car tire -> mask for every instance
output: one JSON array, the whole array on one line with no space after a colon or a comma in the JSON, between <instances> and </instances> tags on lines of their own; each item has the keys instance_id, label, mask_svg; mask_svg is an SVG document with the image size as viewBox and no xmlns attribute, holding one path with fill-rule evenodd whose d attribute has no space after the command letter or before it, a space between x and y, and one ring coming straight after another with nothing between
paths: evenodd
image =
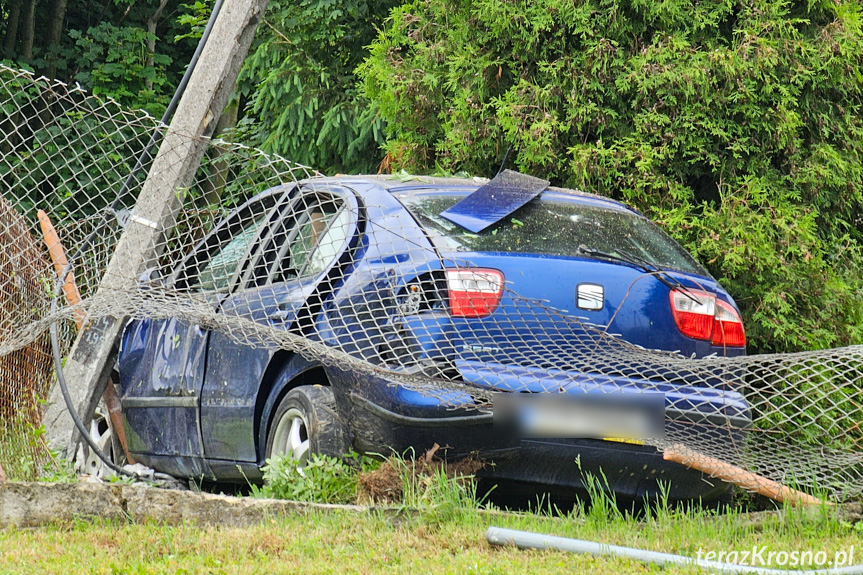
<instances>
[{"instance_id":1,"label":"car tire","mask_svg":"<svg viewBox=\"0 0 863 575\"><path fill-rule=\"evenodd\" d=\"M267 459L276 456L290 456L298 460L302 467L311 455L315 453L340 458L349 452L350 448L348 434L337 413L333 393L330 388L316 385L305 385L294 388L284 396L274 414L268 435L266 454Z\"/></svg>"}]
</instances>

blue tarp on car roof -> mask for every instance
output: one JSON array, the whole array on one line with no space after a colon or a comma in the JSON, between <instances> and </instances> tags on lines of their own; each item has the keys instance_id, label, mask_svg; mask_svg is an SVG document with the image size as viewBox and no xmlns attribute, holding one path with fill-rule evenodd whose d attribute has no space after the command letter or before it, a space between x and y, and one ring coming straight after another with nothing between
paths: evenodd
<instances>
[{"instance_id":1,"label":"blue tarp on car roof","mask_svg":"<svg viewBox=\"0 0 863 575\"><path fill-rule=\"evenodd\" d=\"M504 170L487 183L440 215L474 233L479 232L511 214L541 193L548 187L550 182L509 170Z\"/></svg>"}]
</instances>

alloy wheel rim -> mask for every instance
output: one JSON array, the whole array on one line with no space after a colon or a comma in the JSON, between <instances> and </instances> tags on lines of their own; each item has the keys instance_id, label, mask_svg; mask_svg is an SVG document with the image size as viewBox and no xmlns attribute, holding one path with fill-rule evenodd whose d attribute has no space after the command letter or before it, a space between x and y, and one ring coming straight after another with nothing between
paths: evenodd
<instances>
[{"instance_id":1,"label":"alloy wheel rim","mask_svg":"<svg viewBox=\"0 0 863 575\"><path fill-rule=\"evenodd\" d=\"M97 411L90 423L89 435L104 454L113 459L113 435L111 427L106 418L102 413ZM111 477L115 475L114 471L107 466L98 455L97 455L87 446L83 463L84 472L93 476L103 478Z\"/></svg>"},{"instance_id":2,"label":"alloy wheel rim","mask_svg":"<svg viewBox=\"0 0 863 575\"><path fill-rule=\"evenodd\" d=\"M310 447L310 441L308 433L308 427L302 412L296 408L290 408L284 414L278 423L274 437L272 456L281 455L288 456L296 460L301 466L305 464L308 458Z\"/></svg>"}]
</instances>

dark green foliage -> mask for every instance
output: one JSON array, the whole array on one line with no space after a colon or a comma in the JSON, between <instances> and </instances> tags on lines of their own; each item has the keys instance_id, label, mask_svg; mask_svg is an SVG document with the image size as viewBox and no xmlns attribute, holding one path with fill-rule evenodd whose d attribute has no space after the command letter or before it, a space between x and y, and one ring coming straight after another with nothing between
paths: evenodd
<instances>
[{"instance_id":1,"label":"dark green foliage","mask_svg":"<svg viewBox=\"0 0 863 575\"><path fill-rule=\"evenodd\" d=\"M156 37L140 27L130 26L119 27L104 22L89 29L86 34L72 29L68 35L76 41L77 61L82 71L76 74L76 80L89 87L94 95L109 96L123 103L129 108L146 110L156 117L161 117L170 99L173 88L168 83L165 67L173 62L170 57L161 53L151 54L147 48L147 40L155 42Z\"/></svg>"},{"instance_id":2,"label":"dark green foliage","mask_svg":"<svg viewBox=\"0 0 863 575\"><path fill-rule=\"evenodd\" d=\"M197 0L190 4L182 4L181 7L186 11L178 16L177 23L185 29L183 33L176 36L174 41L178 41L188 38L197 41L201 38L208 22L214 3L209 0L205 1Z\"/></svg>"},{"instance_id":3,"label":"dark green foliage","mask_svg":"<svg viewBox=\"0 0 863 575\"><path fill-rule=\"evenodd\" d=\"M65 10L60 10L61 0L0 0L0 13L7 18L15 5L23 10L14 30L9 27L9 22L0 18L0 49L9 48L1 55L13 67L24 67L46 76L70 83L78 82L86 89L98 95L114 98L125 107L146 110L157 117L161 116L197 44L197 39L182 34L195 26L194 19L200 16L198 4L186 5L177 0L167 0L163 6L161 0L118 0L96 3L85 0L65 0ZM35 18L26 23L22 14L30 2L37 2ZM29 57L23 40L30 30L34 38ZM58 36L53 38L50 30L57 28Z\"/></svg>"},{"instance_id":4,"label":"dark green foliage","mask_svg":"<svg viewBox=\"0 0 863 575\"><path fill-rule=\"evenodd\" d=\"M153 132L155 123L136 110L143 109L156 117L161 117L194 49L197 40L174 40L175 33L180 31L177 10L193 12L195 7L180 6L178 0L115 1L102 4L69 0L64 11L57 12L60 0L40 0L40 11L27 26L21 19L16 29L0 26L9 59L3 63L13 68L22 67L72 85L68 89L49 80L14 79L7 75L4 87L13 100L0 111L0 159L0 180L7 190L6 195L24 214L50 207L57 226L95 214L115 198L102 195L109 189L119 193ZM29 59L25 54L22 38L29 27L41 31L61 23L53 40L49 34L36 34ZM146 169L137 172L130 188L133 193L146 175ZM77 93L75 83L99 98L88 98ZM0 0L0 12L16 2Z\"/></svg>"},{"instance_id":5,"label":"dark green foliage","mask_svg":"<svg viewBox=\"0 0 863 575\"><path fill-rule=\"evenodd\" d=\"M245 138L263 149L327 172L374 172L384 155L380 148L384 141L383 124L376 111L358 91L354 71L365 55L365 48L375 37L375 25L381 25L395 1L346 0L307 0L300 2L274 0L269 3L267 15L259 28L255 46L246 62L239 81L240 91L247 102L246 117L240 126Z\"/></svg>"},{"instance_id":6,"label":"dark green foliage","mask_svg":"<svg viewBox=\"0 0 863 575\"><path fill-rule=\"evenodd\" d=\"M8 156L0 165L0 175L11 190L15 190L17 207L28 213L42 207L52 206L53 213L63 219L78 219L95 214L115 198L103 196L104 190L118 190L143 150L150 135L146 124L119 125L115 118L101 115L114 111L112 107L93 108L94 100L83 101L77 108L62 112L51 123L40 128L19 148L18 153ZM139 173L134 183L140 183L147 174Z\"/></svg>"},{"instance_id":7,"label":"dark green foliage","mask_svg":"<svg viewBox=\"0 0 863 575\"><path fill-rule=\"evenodd\" d=\"M423 0L395 9L359 71L365 92L387 122L390 137L387 148L395 167L416 171L464 169L484 176L493 173L511 140L515 142L514 164L523 171L626 201L658 221L698 257L731 292L743 310L752 351L811 349L863 341L860 248L863 232L863 36L858 2L780 2L597 0Z\"/></svg>"}]
</instances>

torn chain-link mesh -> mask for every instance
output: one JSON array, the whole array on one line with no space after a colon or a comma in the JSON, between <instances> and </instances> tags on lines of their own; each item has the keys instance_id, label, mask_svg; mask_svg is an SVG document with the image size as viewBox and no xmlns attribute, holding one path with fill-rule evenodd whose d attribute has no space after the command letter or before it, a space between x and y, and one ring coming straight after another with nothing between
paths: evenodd
<instances>
[{"instance_id":1,"label":"torn chain-link mesh","mask_svg":"<svg viewBox=\"0 0 863 575\"><path fill-rule=\"evenodd\" d=\"M311 170L232 142L212 140L194 181L176 193L182 205L172 226L153 247L158 268L145 279L123 278L121 289L99 289L99 284L147 174L149 155L140 171L133 170L152 136L167 129L143 113L128 111L69 86L0 67L0 219L4 275L0 287L0 407L5 429L0 445L0 464L9 465L29 427L39 425L38 406L52 380L44 335L52 322L60 322L67 351L76 334L74 321L84 308L91 323L101 317L173 318L227 335L242 345L293 351L312 361L352 372L358 388L368 376L377 376L456 411L490 410L496 391L665 393L668 416L665 437L651 441L658 449L680 448L750 470L790 486L825 489L839 499L863 492L863 411L860 396L863 348L855 347L791 354L693 358L636 346L574 314L505 287L494 312L484 317L452 319L447 280L484 281L482 263L441 251L407 213L393 208L392 200L370 192L353 201L333 191L343 186L388 188L402 182L390 176L325 179ZM72 268L83 302L71 306L64 294L56 315L48 313L57 275L43 240L35 211L45 210L67 252L76 256ZM632 283L650 281L655 272L647 270ZM416 185L434 185L435 178L416 178Z\"/></svg>"}]
</instances>

